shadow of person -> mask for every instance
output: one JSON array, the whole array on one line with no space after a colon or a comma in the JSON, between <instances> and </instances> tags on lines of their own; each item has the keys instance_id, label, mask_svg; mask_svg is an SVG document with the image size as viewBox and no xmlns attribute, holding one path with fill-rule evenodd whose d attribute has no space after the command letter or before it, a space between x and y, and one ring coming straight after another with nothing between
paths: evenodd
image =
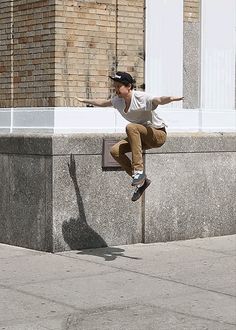
<instances>
[{"instance_id":1,"label":"shadow of person","mask_svg":"<svg viewBox=\"0 0 236 330\"><path fill-rule=\"evenodd\" d=\"M76 166L75 162L74 155L70 154L70 161L68 164L69 173L75 188L76 195L78 208L79 210L79 214L78 218L70 218L69 220L65 220L62 225L62 231L63 237L65 241L69 246L71 250L78 250L83 249L103 247L107 247L106 241L87 224L83 201L78 184L76 174Z\"/></svg>"},{"instance_id":2,"label":"shadow of person","mask_svg":"<svg viewBox=\"0 0 236 330\"><path fill-rule=\"evenodd\" d=\"M124 254L125 250L123 248L115 247L105 247L103 248L91 249L80 251L76 254L81 255L91 255L104 258L106 262L107 261L111 261L114 260L118 257L122 257L130 259L139 260L143 259L141 258L128 256Z\"/></svg>"}]
</instances>

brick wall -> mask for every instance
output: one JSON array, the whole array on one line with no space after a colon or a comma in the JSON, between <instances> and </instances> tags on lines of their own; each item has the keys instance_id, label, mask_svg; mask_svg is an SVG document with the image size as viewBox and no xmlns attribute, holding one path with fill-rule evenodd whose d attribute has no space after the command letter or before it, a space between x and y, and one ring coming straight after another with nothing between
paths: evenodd
<instances>
[{"instance_id":1,"label":"brick wall","mask_svg":"<svg viewBox=\"0 0 236 330\"><path fill-rule=\"evenodd\" d=\"M55 66L56 78L55 85L56 91L56 106L67 106L78 105L73 97L77 96L84 97L106 97L108 93L108 75L115 66L115 1L104 1L98 2L94 1L56 0L56 28L57 32L56 39L56 68Z\"/></svg>"},{"instance_id":2,"label":"brick wall","mask_svg":"<svg viewBox=\"0 0 236 330\"><path fill-rule=\"evenodd\" d=\"M118 38L117 42L118 54L117 61L118 59L118 68L124 69L124 71L130 72L136 79L138 87L144 83L144 47L145 49L144 40L144 28L145 30L144 21L144 1L142 0L133 1L127 0L118 1L118 22L117 26L118 32Z\"/></svg>"},{"instance_id":3,"label":"brick wall","mask_svg":"<svg viewBox=\"0 0 236 330\"><path fill-rule=\"evenodd\" d=\"M18 0L14 2L14 77L13 79L14 83L13 87L14 93L14 106L19 107L48 106L53 105L54 85L54 62L55 34L54 19L55 7L52 0Z\"/></svg>"},{"instance_id":4,"label":"brick wall","mask_svg":"<svg viewBox=\"0 0 236 330\"><path fill-rule=\"evenodd\" d=\"M79 105L73 97L77 96L91 98L108 98L111 94L111 82L108 76L117 69L120 70L128 71L136 77L138 84L143 84L143 69L144 65L143 56L144 43L143 45L144 13L143 0L132 1L118 0L86 1L68 0L56 0L56 72L56 105L61 106L65 105L68 106Z\"/></svg>"},{"instance_id":5,"label":"brick wall","mask_svg":"<svg viewBox=\"0 0 236 330\"><path fill-rule=\"evenodd\" d=\"M111 93L111 81L107 76L118 69L131 72L136 78L138 86L143 83L144 62L143 58L144 48L143 40L144 18L144 0L108 0L96 1L86 0L82 1L74 0L14 0L14 6L11 7L12 0L1 0L0 9L1 26L0 31L1 53L0 72L1 76L0 87L0 107L11 106L11 91L14 107L60 106L68 106L79 105L73 98L74 96L87 97L109 97ZM11 34L11 22L14 23L13 31L14 38Z\"/></svg>"},{"instance_id":6,"label":"brick wall","mask_svg":"<svg viewBox=\"0 0 236 330\"><path fill-rule=\"evenodd\" d=\"M0 54L1 52L0 61L0 107L11 107L11 55L12 51L11 40L11 7L12 3L8 0L1 0L0 5Z\"/></svg>"},{"instance_id":7,"label":"brick wall","mask_svg":"<svg viewBox=\"0 0 236 330\"><path fill-rule=\"evenodd\" d=\"M23 107L44 106L53 105L54 87L54 58L55 38L54 17L55 7L52 0L1 0L0 7L0 48L1 52L0 73L1 77L0 82L0 107L7 107L11 106L18 107Z\"/></svg>"}]
</instances>

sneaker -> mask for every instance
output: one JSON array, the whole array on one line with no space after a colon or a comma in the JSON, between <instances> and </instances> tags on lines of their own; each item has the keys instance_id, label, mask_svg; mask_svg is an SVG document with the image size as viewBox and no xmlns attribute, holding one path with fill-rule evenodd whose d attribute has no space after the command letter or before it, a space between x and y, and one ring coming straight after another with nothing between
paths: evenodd
<instances>
[{"instance_id":1,"label":"sneaker","mask_svg":"<svg viewBox=\"0 0 236 330\"><path fill-rule=\"evenodd\" d=\"M147 187L151 184L151 180L150 180L146 178L144 183L143 185L138 187L138 186L136 187L132 197L131 199L132 201L136 201L140 198Z\"/></svg>"},{"instance_id":2,"label":"sneaker","mask_svg":"<svg viewBox=\"0 0 236 330\"><path fill-rule=\"evenodd\" d=\"M137 172L132 176L133 178L133 180L131 185L134 186L140 186L144 184L146 177L146 175L142 172Z\"/></svg>"}]
</instances>

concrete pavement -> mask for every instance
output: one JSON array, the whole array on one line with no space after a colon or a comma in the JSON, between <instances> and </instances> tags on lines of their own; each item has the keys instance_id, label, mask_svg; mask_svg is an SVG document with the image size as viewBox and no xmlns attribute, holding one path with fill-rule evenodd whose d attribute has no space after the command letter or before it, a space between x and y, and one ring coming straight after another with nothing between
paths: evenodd
<instances>
[{"instance_id":1,"label":"concrete pavement","mask_svg":"<svg viewBox=\"0 0 236 330\"><path fill-rule=\"evenodd\" d=\"M41 252L0 244L0 330L78 330L150 330L204 330L236 330L236 324L236 235L229 236L144 245L140 244L99 249L78 251L71 251L54 254Z\"/></svg>"}]
</instances>

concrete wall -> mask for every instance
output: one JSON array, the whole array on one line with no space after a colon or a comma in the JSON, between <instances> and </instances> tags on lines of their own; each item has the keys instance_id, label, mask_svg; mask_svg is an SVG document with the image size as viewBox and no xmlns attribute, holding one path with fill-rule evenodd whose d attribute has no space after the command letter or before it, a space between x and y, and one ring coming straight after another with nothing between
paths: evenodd
<instances>
[{"instance_id":1,"label":"concrete wall","mask_svg":"<svg viewBox=\"0 0 236 330\"><path fill-rule=\"evenodd\" d=\"M104 138L120 139L122 135L112 134L28 135L0 135L0 193L2 197L0 207L0 242L46 251L53 251L145 242L155 242L231 234L236 234L236 134L225 134L169 134L167 142L162 148L149 151L145 154L146 171L152 182L143 199L134 203L130 201L132 190L130 183L130 178L121 170L102 169L102 147Z\"/></svg>"},{"instance_id":2,"label":"concrete wall","mask_svg":"<svg viewBox=\"0 0 236 330\"><path fill-rule=\"evenodd\" d=\"M169 140L159 153L156 149L152 150L146 154L146 169L153 181L146 194L145 207L145 242L150 242L176 240L191 238L225 235L235 233L236 227L236 203L235 199L236 189L236 135L225 134L195 135L181 134L169 139Z\"/></svg>"}]
</instances>

